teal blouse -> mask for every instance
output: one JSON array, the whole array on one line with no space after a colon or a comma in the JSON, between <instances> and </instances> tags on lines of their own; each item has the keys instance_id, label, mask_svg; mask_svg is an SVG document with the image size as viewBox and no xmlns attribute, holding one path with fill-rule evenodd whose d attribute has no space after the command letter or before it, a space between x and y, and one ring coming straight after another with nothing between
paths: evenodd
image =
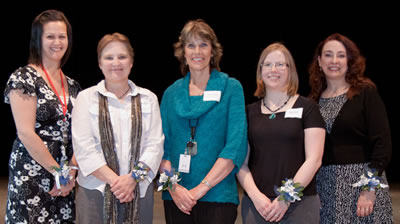
<instances>
[{"instance_id":1,"label":"teal blouse","mask_svg":"<svg viewBox=\"0 0 400 224\"><path fill-rule=\"evenodd\" d=\"M220 101L203 101L203 96L189 96L189 87L190 73L178 80L167 89L164 93L161 104L161 111L163 130L165 135L164 150L164 155L163 159L170 161L174 169L178 171L180 154L184 154L186 145L191 136L190 125L193 126L197 124L195 135L195 140L197 143L197 154L191 157L190 169L190 173L181 173L182 180L178 183L190 190L198 185L212 168L218 158L231 159L235 166L232 172L223 180L209 191L200 201L227 203L239 203L236 179L235 176L244 161L247 151L247 125L243 89L239 81L233 78L229 78L226 74L213 69L205 91L221 91ZM163 200L172 200L168 191L163 191Z\"/></svg>"}]
</instances>

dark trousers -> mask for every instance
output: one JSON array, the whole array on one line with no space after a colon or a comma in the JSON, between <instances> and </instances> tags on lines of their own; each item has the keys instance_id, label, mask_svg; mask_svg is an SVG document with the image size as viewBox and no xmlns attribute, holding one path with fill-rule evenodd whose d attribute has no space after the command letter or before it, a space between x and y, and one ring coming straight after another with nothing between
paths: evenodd
<instances>
[{"instance_id":1,"label":"dark trousers","mask_svg":"<svg viewBox=\"0 0 400 224\"><path fill-rule=\"evenodd\" d=\"M237 205L232 203L224 203L206 202L202 202L198 201L196 205L192 208L191 215L188 215L180 211L179 209L172 200L164 200L164 208L166 223L169 224L208 224L213 223L230 224L234 224L237 216Z\"/></svg>"}]
</instances>

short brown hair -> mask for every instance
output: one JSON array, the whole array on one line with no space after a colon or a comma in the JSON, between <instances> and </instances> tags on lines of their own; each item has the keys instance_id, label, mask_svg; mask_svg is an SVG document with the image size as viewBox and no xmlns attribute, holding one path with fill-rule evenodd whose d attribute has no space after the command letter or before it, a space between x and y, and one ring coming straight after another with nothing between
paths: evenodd
<instances>
[{"instance_id":1,"label":"short brown hair","mask_svg":"<svg viewBox=\"0 0 400 224\"><path fill-rule=\"evenodd\" d=\"M262 65L265 59L268 55L269 54L274 51L279 51L283 53L285 57L286 62L288 65L288 74L289 74L287 86L287 93L289 96L293 96L297 93L299 80L298 81L298 76L294 60L290 52L289 51L283 44L279 43L274 43L272 44L271 44L263 50L259 59L258 63L256 76L257 88L254 94L254 96L259 97L257 98L262 98L266 95L265 86L265 85L262 78Z\"/></svg>"},{"instance_id":2,"label":"short brown hair","mask_svg":"<svg viewBox=\"0 0 400 224\"><path fill-rule=\"evenodd\" d=\"M206 23L201 18L196 20L191 20L186 23L181 32L178 42L174 44L174 50L175 50L174 54L177 58L180 63L180 69L182 74L186 75L189 70L186 65L186 61L184 55L184 49L187 42L193 38L197 37L203 40L207 40L211 42L212 50L212 54L213 56L210 63L210 70L215 69L220 70L219 63L221 59L222 55L222 47L217 38L212 28Z\"/></svg>"},{"instance_id":3,"label":"short brown hair","mask_svg":"<svg viewBox=\"0 0 400 224\"><path fill-rule=\"evenodd\" d=\"M133 63L134 53L133 49L131 45L128 37L122 34L116 32L112 34L107 34L102 37L99 42L97 48L98 61L100 61L102 51L108 44L115 41L123 43L126 47L131 58L131 59Z\"/></svg>"}]
</instances>

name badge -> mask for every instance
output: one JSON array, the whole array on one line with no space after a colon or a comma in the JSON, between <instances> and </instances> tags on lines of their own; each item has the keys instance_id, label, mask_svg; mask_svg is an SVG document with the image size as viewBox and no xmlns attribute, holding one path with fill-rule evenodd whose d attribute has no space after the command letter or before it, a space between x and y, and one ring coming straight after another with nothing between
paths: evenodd
<instances>
[{"instance_id":1,"label":"name badge","mask_svg":"<svg viewBox=\"0 0 400 224\"><path fill-rule=\"evenodd\" d=\"M219 102L221 97L221 91L204 91L203 97L203 101L215 101Z\"/></svg>"},{"instance_id":2,"label":"name badge","mask_svg":"<svg viewBox=\"0 0 400 224\"><path fill-rule=\"evenodd\" d=\"M302 118L303 108L292 108L294 109L290 109L285 112L285 116L283 117L288 118Z\"/></svg>"},{"instance_id":3,"label":"name badge","mask_svg":"<svg viewBox=\"0 0 400 224\"><path fill-rule=\"evenodd\" d=\"M178 170L179 172L188 173L189 173L190 169L190 164L191 156L189 155L184 154L180 154L180 157Z\"/></svg>"}]
</instances>

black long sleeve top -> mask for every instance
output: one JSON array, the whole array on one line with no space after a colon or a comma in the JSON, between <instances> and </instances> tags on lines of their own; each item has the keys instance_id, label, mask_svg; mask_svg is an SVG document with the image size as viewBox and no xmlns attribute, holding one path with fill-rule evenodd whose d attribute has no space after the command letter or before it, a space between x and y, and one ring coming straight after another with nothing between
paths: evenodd
<instances>
[{"instance_id":1,"label":"black long sleeve top","mask_svg":"<svg viewBox=\"0 0 400 224\"><path fill-rule=\"evenodd\" d=\"M391 159L392 149L390 127L384 104L376 89L371 87L364 87L359 94L346 101L335 120L330 134L326 133L325 148L323 159L323 166L334 164L344 164L369 163L370 168L375 168L381 175Z\"/></svg>"}]
</instances>

